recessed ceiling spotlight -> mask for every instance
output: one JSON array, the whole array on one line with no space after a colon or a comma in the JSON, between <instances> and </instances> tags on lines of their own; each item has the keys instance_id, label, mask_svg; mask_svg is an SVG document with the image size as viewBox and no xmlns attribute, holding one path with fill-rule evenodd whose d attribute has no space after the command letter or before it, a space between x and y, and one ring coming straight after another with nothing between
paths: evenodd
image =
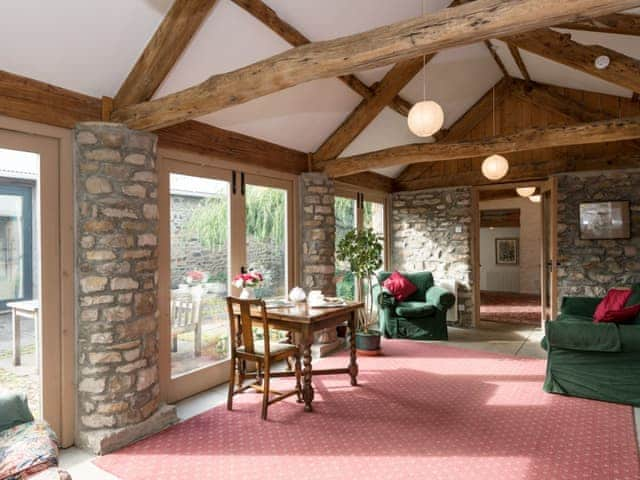
<instances>
[{"instance_id":1,"label":"recessed ceiling spotlight","mask_svg":"<svg viewBox=\"0 0 640 480\"><path fill-rule=\"evenodd\" d=\"M601 55L596 58L594 63L596 68L600 70L606 69L610 64L610 59L609 57L605 55Z\"/></svg>"}]
</instances>

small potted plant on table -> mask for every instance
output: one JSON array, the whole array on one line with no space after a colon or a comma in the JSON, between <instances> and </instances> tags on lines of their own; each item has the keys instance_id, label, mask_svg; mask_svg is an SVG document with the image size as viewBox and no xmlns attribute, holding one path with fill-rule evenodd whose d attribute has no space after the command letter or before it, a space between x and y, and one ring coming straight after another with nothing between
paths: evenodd
<instances>
[{"instance_id":1,"label":"small potted plant on table","mask_svg":"<svg viewBox=\"0 0 640 480\"><path fill-rule=\"evenodd\" d=\"M374 309L373 286L374 273L382 266L382 253L383 247L375 232L371 228L363 230L355 229L348 231L338 245L337 253L338 260L348 262L353 275L364 284L366 293L365 304L365 309L359 312L359 316L356 334L356 347L361 354L377 355L380 351L380 331L369 328L374 322L376 313Z\"/></svg>"}]
</instances>

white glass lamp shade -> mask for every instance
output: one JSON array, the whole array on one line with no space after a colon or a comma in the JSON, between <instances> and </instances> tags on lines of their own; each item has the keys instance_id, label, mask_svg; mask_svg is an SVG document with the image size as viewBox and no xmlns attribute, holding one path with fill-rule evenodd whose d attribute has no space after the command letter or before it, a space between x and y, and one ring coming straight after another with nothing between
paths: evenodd
<instances>
[{"instance_id":1,"label":"white glass lamp shade","mask_svg":"<svg viewBox=\"0 0 640 480\"><path fill-rule=\"evenodd\" d=\"M411 132L420 137L428 137L433 135L441 129L444 123L444 113L442 107L437 103L433 101L422 101L415 104L410 110L408 116L408 126Z\"/></svg>"},{"instance_id":2,"label":"white glass lamp shade","mask_svg":"<svg viewBox=\"0 0 640 480\"><path fill-rule=\"evenodd\" d=\"M537 194L538 195L533 195L528 197L530 201L531 201L534 203L540 203L541 201L541 195Z\"/></svg>"},{"instance_id":3,"label":"white glass lamp shade","mask_svg":"<svg viewBox=\"0 0 640 480\"><path fill-rule=\"evenodd\" d=\"M529 197L535 193L536 187L517 187L516 190L517 194L522 197Z\"/></svg>"},{"instance_id":4,"label":"white glass lamp shade","mask_svg":"<svg viewBox=\"0 0 640 480\"><path fill-rule=\"evenodd\" d=\"M481 169L483 174L487 179L495 181L501 179L507 175L509 168L509 164L506 158L499 155L491 155L484 160L482 164Z\"/></svg>"}]
</instances>

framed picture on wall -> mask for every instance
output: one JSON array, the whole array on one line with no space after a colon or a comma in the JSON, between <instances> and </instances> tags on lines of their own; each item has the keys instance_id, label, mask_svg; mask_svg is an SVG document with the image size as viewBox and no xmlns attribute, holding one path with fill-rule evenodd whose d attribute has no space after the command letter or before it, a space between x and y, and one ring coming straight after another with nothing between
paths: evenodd
<instances>
[{"instance_id":1,"label":"framed picture on wall","mask_svg":"<svg viewBox=\"0 0 640 480\"><path fill-rule=\"evenodd\" d=\"M519 261L519 238L497 238L495 241L495 259L496 265L518 265Z\"/></svg>"},{"instance_id":2,"label":"framed picture on wall","mask_svg":"<svg viewBox=\"0 0 640 480\"><path fill-rule=\"evenodd\" d=\"M580 204L580 238L585 240L598 239L626 239L630 238L630 210L628 201L614 201L610 202L589 202Z\"/></svg>"}]
</instances>

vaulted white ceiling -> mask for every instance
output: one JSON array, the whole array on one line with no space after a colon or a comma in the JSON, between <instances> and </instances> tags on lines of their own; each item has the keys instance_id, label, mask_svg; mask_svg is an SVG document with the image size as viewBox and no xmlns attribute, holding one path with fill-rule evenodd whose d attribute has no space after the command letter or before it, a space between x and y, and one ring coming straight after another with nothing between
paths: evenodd
<instances>
[{"instance_id":1,"label":"vaulted white ceiling","mask_svg":"<svg viewBox=\"0 0 640 480\"><path fill-rule=\"evenodd\" d=\"M170 0L5 0L0 7L0 69L95 96L114 96L171 5ZM201 121L307 152L316 150L362 99L337 79L325 79L304 84L202 117ZM156 94L162 96L195 84L214 74L236 69L291 47L256 19L229 0L219 0ZM331 39L414 17L420 13L420 0L265 0L279 15L313 41ZM427 96L440 102L445 112L445 126L450 126L503 75L483 43L441 51L426 67ZM521 53L532 79L543 83L626 96L633 92L526 52ZM343 153L349 155L419 141L407 129L406 118L387 107ZM583 32L571 32L575 41L586 44L599 44L640 59L640 37ZM422 99L424 72L420 72L400 94L412 103ZM499 55L511 75L520 78L520 72L503 42L493 41ZM381 80L388 67L356 73L366 84ZM451 0L425 0L426 11L435 11L449 4ZM401 168L380 171L394 177Z\"/></svg>"}]
</instances>

